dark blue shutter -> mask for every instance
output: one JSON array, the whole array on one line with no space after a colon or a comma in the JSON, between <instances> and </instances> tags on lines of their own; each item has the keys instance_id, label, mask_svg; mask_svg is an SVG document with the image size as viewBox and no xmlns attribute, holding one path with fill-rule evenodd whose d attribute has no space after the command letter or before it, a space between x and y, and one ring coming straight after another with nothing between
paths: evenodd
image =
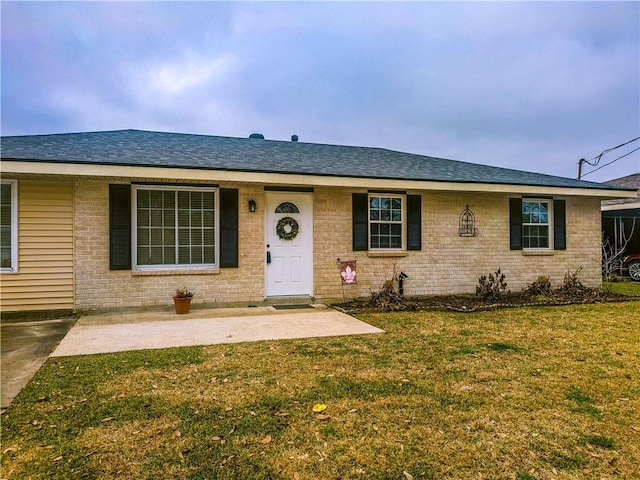
<instances>
[{"instance_id":1,"label":"dark blue shutter","mask_svg":"<svg viewBox=\"0 0 640 480\"><path fill-rule=\"evenodd\" d=\"M238 268L238 189L226 189L222 188L220 191L220 268Z\"/></svg>"},{"instance_id":2,"label":"dark blue shutter","mask_svg":"<svg viewBox=\"0 0 640 480\"><path fill-rule=\"evenodd\" d=\"M109 191L109 266L110 270L131 270L131 186L126 184L109 184Z\"/></svg>"},{"instance_id":3,"label":"dark blue shutter","mask_svg":"<svg viewBox=\"0 0 640 480\"><path fill-rule=\"evenodd\" d=\"M522 242L522 198L510 198L509 200L510 216L509 214L510 222L510 250L522 250L523 247Z\"/></svg>"},{"instance_id":4,"label":"dark blue shutter","mask_svg":"<svg viewBox=\"0 0 640 480\"><path fill-rule=\"evenodd\" d=\"M354 251L368 251L368 194L353 193L352 196L352 247Z\"/></svg>"},{"instance_id":5,"label":"dark blue shutter","mask_svg":"<svg viewBox=\"0 0 640 480\"><path fill-rule=\"evenodd\" d=\"M554 250L566 250L566 204L565 200L554 200L553 204L554 220Z\"/></svg>"},{"instance_id":6,"label":"dark blue shutter","mask_svg":"<svg viewBox=\"0 0 640 480\"><path fill-rule=\"evenodd\" d=\"M421 250L421 223L422 203L422 199L421 195L407 195L407 250Z\"/></svg>"}]
</instances>

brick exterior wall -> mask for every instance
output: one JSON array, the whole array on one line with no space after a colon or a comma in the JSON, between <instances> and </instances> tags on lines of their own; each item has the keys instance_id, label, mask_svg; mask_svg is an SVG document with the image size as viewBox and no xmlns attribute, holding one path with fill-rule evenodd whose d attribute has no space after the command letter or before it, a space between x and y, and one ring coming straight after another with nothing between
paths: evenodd
<instances>
[{"instance_id":1,"label":"brick exterior wall","mask_svg":"<svg viewBox=\"0 0 640 480\"><path fill-rule=\"evenodd\" d=\"M550 255L525 253L509 249L509 195L504 194L439 192L407 192L422 195L422 251L408 251L404 257L374 257L365 252L352 252L351 247L351 189L315 189L315 225L329 225L329 228L316 228L315 248L315 293L318 298L346 298L365 297L379 288L396 273L404 272L409 276L404 283L405 295L422 295L456 293L474 293L479 276L501 268L512 291L522 290L541 275L549 276L553 287L562 284L565 273L582 267L579 277L586 286L599 286L601 282L600 267L600 203L598 199L578 197L566 197L567 236L567 250L554 252ZM342 287L336 262L338 257L344 260L357 258L358 284ZM479 232L477 237L458 237L458 219L467 204L474 214Z\"/></svg>"},{"instance_id":2,"label":"brick exterior wall","mask_svg":"<svg viewBox=\"0 0 640 480\"><path fill-rule=\"evenodd\" d=\"M263 300L263 265L264 192L262 186L248 185L230 185L220 184L220 187L239 188L239 268L221 268L218 273L196 274L187 270L179 272L159 272L109 271L109 183L119 183L119 180L89 179L76 179L75 184L75 204L76 242L75 258L76 280L76 308L80 310L103 309L130 307L148 307L172 305L171 296L176 289L186 287L195 293L192 304L230 304L238 302L257 302ZM248 201L252 197L259 205L256 213L248 213ZM130 183L128 179L121 183Z\"/></svg>"},{"instance_id":3,"label":"brick exterior wall","mask_svg":"<svg viewBox=\"0 0 640 480\"><path fill-rule=\"evenodd\" d=\"M561 284L566 272L583 267L579 277L586 286L600 285L600 203L598 199L566 196L567 250L554 252L550 255L531 255L509 249L509 196L504 194L440 192L407 192L422 195L422 250L407 252L401 256L379 257L352 251L351 195L355 190L346 188L316 188L314 192L314 297L320 300L366 297L396 272L404 271L409 277L405 282L405 295L421 295L451 293L473 293L479 276L502 268L511 291L521 290L542 275L549 276L553 287ZM154 273L109 270L109 183L118 183L118 179L75 179L75 232L76 308L81 310L126 307L168 306L174 290L185 286L196 293L193 303L215 304L256 303L264 300L264 218L265 194L263 185L247 184L220 184L220 187L239 188L239 268L224 268L215 273L195 274L190 271ZM467 204L475 215L479 236L461 237L457 234L459 216ZM357 258L358 281L356 285L341 286L337 258L345 260ZM248 211L248 199L257 201L257 212ZM121 179L121 183L130 183L130 179Z\"/></svg>"}]
</instances>

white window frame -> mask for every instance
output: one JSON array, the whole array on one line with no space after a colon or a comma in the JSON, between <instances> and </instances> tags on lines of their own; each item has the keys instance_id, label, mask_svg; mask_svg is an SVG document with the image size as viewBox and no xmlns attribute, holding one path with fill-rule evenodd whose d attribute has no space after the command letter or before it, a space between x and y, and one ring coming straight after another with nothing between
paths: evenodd
<instances>
[{"instance_id":1,"label":"white window frame","mask_svg":"<svg viewBox=\"0 0 640 480\"><path fill-rule=\"evenodd\" d=\"M406 245L407 241L406 234L406 224L407 220L406 215L406 203L407 205L406 195L400 194L380 192L368 193L367 206L368 232L368 247L369 251L378 252L383 252L388 251L393 252L402 251L406 251ZM401 247L391 247L387 248L381 247L373 247L371 243L371 229L372 223L379 224L401 224ZM393 221L371 220L371 198L397 198L401 200L401 222Z\"/></svg>"},{"instance_id":2,"label":"white window frame","mask_svg":"<svg viewBox=\"0 0 640 480\"><path fill-rule=\"evenodd\" d=\"M132 268L136 270L168 270L201 269L218 268L220 260L220 211L219 188L215 187L197 187L183 186L161 185L132 185L132 200L131 204L132 232ZM137 233L138 227L137 216L138 190L154 190L174 192L180 191L201 192L214 193L214 256L217 261L213 263L191 264L182 264L178 263L174 264L138 265L137 256ZM178 248L178 217L177 213L175 217L176 233L176 248ZM176 251L176 259L179 258Z\"/></svg>"},{"instance_id":3,"label":"white window frame","mask_svg":"<svg viewBox=\"0 0 640 480\"><path fill-rule=\"evenodd\" d=\"M11 267L0 268L0 272L5 273L18 273L18 224L19 226L18 217L18 180L1 180L1 184L7 184L11 186Z\"/></svg>"},{"instance_id":4,"label":"white window frame","mask_svg":"<svg viewBox=\"0 0 640 480\"><path fill-rule=\"evenodd\" d=\"M522 246L523 250L532 252L539 251L548 251L553 250L554 241L553 222L554 215L553 208L553 199L545 198L522 198L522 210L521 214L522 218ZM548 247L525 247L525 226L546 226L548 231ZM547 223L537 223L525 222L524 215L524 203L545 203L547 206Z\"/></svg>"}]
</instances>

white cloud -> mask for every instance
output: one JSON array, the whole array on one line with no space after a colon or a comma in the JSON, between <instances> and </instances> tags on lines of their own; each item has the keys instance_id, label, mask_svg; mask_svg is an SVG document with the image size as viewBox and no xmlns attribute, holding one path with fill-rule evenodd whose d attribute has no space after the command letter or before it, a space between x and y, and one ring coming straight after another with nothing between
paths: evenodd
<instances>
[{"instance_id":1,"label":"white cloud","mask_svg":"<svg viewBox=\"0 0 640 480\"><path fill-rule=\"evenodd\" d=\"M167 62L156 66L148 67L147 76L148 85L151 89L160 94L179 95L208 85L214 82L224 80L233 67L234 62L232 55L224 54L213 59L203 58L188 59L176 62Z\"/></svg>"}]
</instances>

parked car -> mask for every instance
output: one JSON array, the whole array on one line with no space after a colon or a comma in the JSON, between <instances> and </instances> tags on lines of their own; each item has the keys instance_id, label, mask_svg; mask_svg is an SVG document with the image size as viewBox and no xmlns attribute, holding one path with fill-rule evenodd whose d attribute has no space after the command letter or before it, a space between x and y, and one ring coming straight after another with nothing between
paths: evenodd
<instances>
[{"instance_id":1,"label":"parked car","mask_svg":"<svg viewBox=\"0 0 640 480\"><path fill-rule=\"evenodd\" d=\"M640 253L635 253L637 254L633 254L626 256L623 260L622 265L623 269L628 269L629 276L636 281L640 281Z\"/></svg>"}]
</instances>

